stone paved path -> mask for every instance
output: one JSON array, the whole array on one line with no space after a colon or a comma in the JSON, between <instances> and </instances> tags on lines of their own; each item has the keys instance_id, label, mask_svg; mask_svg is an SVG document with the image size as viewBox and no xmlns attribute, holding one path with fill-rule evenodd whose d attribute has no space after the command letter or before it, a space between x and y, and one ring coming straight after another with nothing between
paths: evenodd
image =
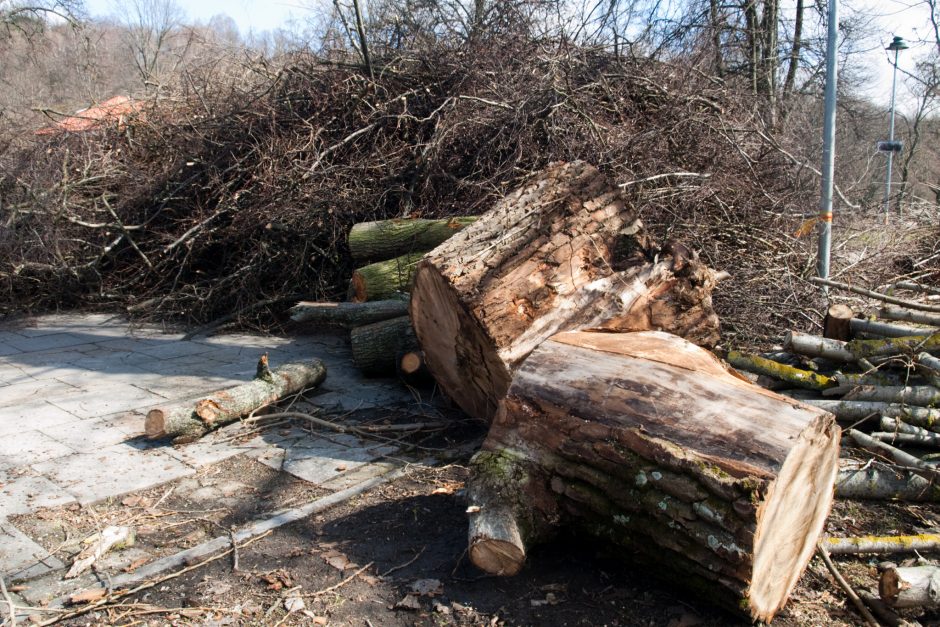
<instances>
[{"instance_id":1,"label":"stone paved path","mask_svg":"<svg viewBox=\"0 0 940 627\"><path fill-rule=\"evenodd\" d=\"M325 360L329 375L315 398L316 406L341 411L408 403L411 397L395 382L363 379L351 364L345 340L332 334L288 338L246 335L227 335L183 341L181 333L167 333L156 327L132 327L119 318L103 315L52 315L0 326L0 576L22 580L64 567L7 520L43 508L77 503L85 505L192 475L199 467L245 453L272 467L320 485L344 485L339 467L349 473L350 481L363 475L363 467L391 450L349 437L321 439L298 430L282 438L257 438L247 443L211 436L182 447L156 445L142 438L143 411L154 405L191 398L252 379L258 357L267 351L272 366L313 357Z\"/></svg>"}]
</instances>

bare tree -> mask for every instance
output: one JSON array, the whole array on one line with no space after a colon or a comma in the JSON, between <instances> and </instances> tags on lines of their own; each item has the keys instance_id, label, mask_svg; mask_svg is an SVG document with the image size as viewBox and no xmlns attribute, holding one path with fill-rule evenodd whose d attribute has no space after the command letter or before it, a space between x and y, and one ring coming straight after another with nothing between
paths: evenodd
<instances>
[{"instance_id":1,"label":"bare tree","mask_svg":"<svg viewBox=\"0 0 940 627\"><path fill-rule=\"evenodd\" d=\"M126 30L126 43L130 47L135 64L142 80L146 83L154 82L161 63L170 46L172 38L176 35L183 24L184 12L176 0L116 0L114 4L117 17Z\"/></svg>"}]
</instances>

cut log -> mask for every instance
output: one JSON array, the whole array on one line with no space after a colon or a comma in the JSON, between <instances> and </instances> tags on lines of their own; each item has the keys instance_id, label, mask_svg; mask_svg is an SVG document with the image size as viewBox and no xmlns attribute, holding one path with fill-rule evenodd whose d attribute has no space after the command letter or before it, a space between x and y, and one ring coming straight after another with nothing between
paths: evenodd
<instances>
[{"instance_id":1,"label":"cut log","mask_svg":"<svg viewBox=\"0 0 940 627\"><path fill-rule=\"evenodd\" d=\"M824 338L846 341L852 339L852 330L850 324L854 317L854 312L849 306L842 304L833 304L828 309L824 321Z\"/></svg>"},{"instance_id":2,"label":"cut log","mask_svg":"<svg viewBox=\"0 0 940 627\"><path fill-rule=\"evenodd\" d=\"M398 375L406 384L413 385L422 385L433 383L433 379L426 367L423 352L415 349L400 352L397 358Z\"/></svg>"},{"instance_id":3,"label":"cut log","mask_svg":"<svg viewBox=\"0 0 940 627\"><path fill-rule=\"evenodd\" d=\"M703 345L717 342L718 321L711 304L714 275L688 249L678 244L654 246L633 209L626 206L622 192L594 167L579 162L553 165L524 186L508 195L476 222L437 247L419 263L412 292L411 317L429 368L440 386L467 414L488 422L510 383L512 373L537 345L559 331L602 326L614 331L656 329L673 332Z\"/></svg>"},{"instance_id":4,"label":"cut log","mask_svg":"<svg viewBox=\"0 0 940 627\"><path fill-rule=\"evenodd\" d=\"M933 327L940 327L940 315L906 309L901 307L886 306L879 311L879 317L890 320L894 320L912 322L927 325Z\"/></svg>"},{"instance_id":5,"label":"cut log","mask_svg":"<svg viewBox=\"0 0 940 627\"><path fill-rule=\"evenodd\" d=\"M937 358L925 352L921 352L915 358L917 368L925 378L931 385L940 389L940 359Z\"/></svg>"},{"instance_id":6,"label":"cut log","mask_svg":"<svg viewBox=\"0 0 940 627\"><path fill-rule=\"evenodd\" d=\"M757 355L742 353L738 351L729 351L726 359L733 366L739 369L772 377L801 388L813 390L821 390L836 386L837 382L831 378L811 371L800 369L761 357Z\"/></svg>"},{"instance_id":7,"label":"cut log","mask_svg":"<svg viewBox=\"0 0 940 627\"><path fill-rule=\"evenodd\" d=\"M883 337L900 337L934 333L936 329L908 325L894 324L853 318L850 322L851 332L856 335L861 335Z\"/></svg>"},{"instance_id":8,"label":"cut log","mask_svg":"<svg viewBox=\"0 0 940 627\"><path fill-rule=\"evenodd\" d=\"M932 386L884 386L863 385L859 386L842 386L828 390L823 394L845 394L844 400L849 401L880 402L892 404L902 404L920 407L931 407L940 405L940 390Z\"/></svg>"},{"instance_id":9,"label":"cut log","mask_svg":"<svg viewBox=\"0 0 940 627\"><path fill-rule=\"evenodd\" d=\"M656 332L617 334L574 331L553 336L532 352L516 373L479 454L472 461L468 484L471 560L489 573L517 573L531 545L550 535L560 524L576 526L648 557L660 572L756 619L769 621L782 606L812 555L830 507L838 462L839 431L831 414L771 393L735 377L713 355L675 336Z\"/></svg>"},{"instance_id":10,"label":"cut log","mask_svg":"<svg viewBox=\"0 0 940 627\"><path fill-rule=\"evenodd\" d=\"M906 471L879 468L874 465L869 465L865 468L847 469L840 470L835 485L835 498L863 500L894 500L914 502L940 502L940 488L919 475Z\"/></svg>"},{"instance_id":11,"label":"cut log","mask_svg":"<svg viewBox=\"0 0 940 627\"><path fill-rule=\"evenodd\" d=\"M259 361L256 378L250 382L225 390L216 391L200 400L173 406L152 408L147 414L145 421L145 433L150 438L173 437L175 443L190 442L221 426L233 422L255 410L275 402L284 396L297 393L320 384L326 378L326 366L319 360L285 364L272 371L268 367L266 354Z\"/></svg>"},{"instance_id":12,"label":"cut log","mask_svg":"<svg viewBox=\"0 0 940 627\"><path fill-rule=\"evenodd\" d=\"M895 432L873 432L869 435L874 439L894 445L908 446L927 447L936 448L940 447L940 434L935 433L927 436Z\"/></svg>"},{"instance_id":13,"label":"cut log","mask_svg":"<svg viewBox=\"0 0 940 627\"><path fill-rule=\"evenodd\" d=\"M381 321L353 329L350 335L353 364L369 376L392 375L396 373L398 355L404 351L408 351L418 348L408 315L389 320Z\"/></svg>"},{"instance_id":14,"label":"cut log","mask_svg":"<svg viewBox=\"0 0 940 627\"><path fill-rule=\"evenodd\" d=\"M889 606L897 608L928 607L933 608L940 606L940 567L932 566L895 567L887 568L882 574L879 583L879 593L881 597Z\"/></svg>"},{"instance_id":15,"label":"cut log","mask_svg":"<svg viewBox=\"0 0 940 627\"><path fill-rule=\"evenodd\" d=\"M940 480L940 472L929 464L912 455L854 429L847 429L846 434L854 440L859 446L894 460L897 464L905 466L911 471L932 482Z\"/></svg>"},{"instance_id":16,"label":"cut log","mask_svg":"<svg viewBox=\"0 0 940 627\"><path fill-rule=\"evenodd\" d=\"M785 349L805 356L818 357L837 362L852 362L857 359L852 352L846 349L846 343L838 340L821 337L794 331L789 331L786 336L784 342Z\"/></svg>"},{"instance_id":17,"label":"cut log","mask_svg":"<svg viewBox=\"0 0 940 627\"><path fill-rule=\"evenodd\" d=\"M359 223L354 225L349 233L348 244L353 259L357 261L371 261L385 260L410 253L423 253L434 248L448 239L460 230L477 220L477 217L453 217L441 219L396 219Z\"/></svg>"},{"instance_id":18,"label":"cut log","mask_svg":"<svg viewBox=\"0 0 940 627\"><path fill-rule=\"evenodd\" d=\"M940 434L921 427L909 424L901 420L884 416L881 420L880 425L882 430L886 432L894 432L921 436L927 438L940 438Z\"/></svg>"},{"instance_id":19,"label":"cut log","mask_svg":"<svg viewBox=\"0 0 940 627\"><path fill-rule=\"evenodd\" d=\"M870 536L837 538L831 537L826 538L821 542L831 554L859 554L863 553L880 554L885 554L936 550L940 545L940 535L934 534L921 534L912 536Z\"/></svg>"},{"instance_id":20,"label":"cut log","mask_svg":"<svg viewBox=\"0 0 940 627\"><path fill-rule=\"evenodd\" d=\"M312 323L316 325L341 327L349 329L384 320L407 315L408 311L408 303L406 299L393 299L368 302L347 303L317 302L301 301L291 309L291 320L300 323Z\"/></svg>"},{"instance_id":21,"label":"cut log","mask_svg":"<svg viewBox=\"0 0 940 627\"><path fill-rule=\"evenodd\" d=\"M373 263L355 270L353 274L347 296L348 300L358 303L377 300L401 298L410 291L417 264L422 257L421 253L405 255L389 260Z\"/></svg>"},{"instance_id":22,"label":"cut log","mask_svg":"<svg viewBox=\"0 0 940 627\"><path fill-rule=\"evenodd\" d=\"M857 339L846 343L844 348L859 358L886 357L900 355L912 355L922 351L929 353L940 352L940 333L931 334L863 340Z\"/></svg>"},{"instance_id":23,"label":"cut log","mask_svg":"<svg viewBox=\"0 0 940 627\"><path fill-rule=\"evenodd\" d=\"M864 385L890 386L903 384L902 378L893 373L875 369L869 372L861 373L847 373L837 372L831 377L837 382L840 387L852 387Z\"/></svg>"}]
</instances>

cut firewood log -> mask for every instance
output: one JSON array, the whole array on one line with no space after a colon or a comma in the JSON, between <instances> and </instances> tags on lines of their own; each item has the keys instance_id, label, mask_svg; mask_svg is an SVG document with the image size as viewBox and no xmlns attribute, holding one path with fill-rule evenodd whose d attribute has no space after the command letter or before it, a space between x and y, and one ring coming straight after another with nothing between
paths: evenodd
<instances>
[{"instance_id":1,"label":"cut firewood log","mask_svg":"<svg viewBox=\"0 0 940 627\"><path fill-rule=\"evenodd\" d=\"M940 447L940 434L933 434L929 436L924 436L905 433L889 432L873 432L869 435L874 439L894 445L937 448Z\"/></svg>"},{"instance_id":2,"label":"cut firewood log","mask_svg":"<svg viewBox=\"0 0 940 627\"><path fill-rule=\"evenodd\" d=\"M731 365L739 369L772 377L801 388L813 390L822 390L838 385L834 379L814 372L797 368L755 355L733 351L729 351L726 358Z\"/></svg>"},{"instance_id":3,"label":"cut firewood log","mask_svg":"<svg viewBox=\"0 0 940 627\"><path fill-rule=\"evenodd\" d=\"M291 308L291 320L295 322L312 323L317 325L341 327L350 329L359 326L393 318L408 315L408 303L406 299L392 299L367 302L348 303L318 302L301 301Z\"/></svg>"},{"instance_id":4,"label":"cut firewood log","mask_svg":"<svg viewBox=\"0 0 940 627\"><path fill-rule=\"evenodd\" d=\"M389 260L378 262L361 267L354 271L350 284L347 296L348 300L358 303L378 300L399 298L407 294L411 289L417 263L422 257L422 253L415 253L405 255Z\"/></svg>"},{"instance_id":5,"label":"cut firewood log","mask_svg":"<svg viewBox=\"0 0 940 627\"><path fill-rule=\"evenodd\" d=\"M399 352L397 359L397 370L400 379L407 384L412 385L424 385L433 383L433 378L427 369L423 353L422 351L415 349Z\"/></svg>"},{"instance_id":6,"label":"cut firewood log","mask_svg":"<svg viewBox=\"0 0 940 627\"><path fill-rule=\"evenodd\" d=\"M888 568L882 573L879 583L879 595L890 607L901 608L925 607L934 608L940 606L940 567L934 566L923 566L901 567L893 566Z\"/></svg>"},{"instance_id":7,"label":"cut firewood log","mask_svg":"<svg viewBox=\"0 0 940 627\"><path fill-rule=\"evenodd\" d=\"M873 464L866 467L840 470L835 485L835 497L841 499L872 500L894 500L914 502L940 502L940 487L920 476L909 471L880 468Z\"/></svg>"},{"instance_id":8,"label":"cut firewood log","mask_svg":"<svg viewBox=\"0 0 940 627\"><path fill-rule=\"evenodd\" d=\"M659 572L760 620L769 621L783 605L811 557L830 508L838 463L839 431L832 415L747 383L730 373L712 354L676 336L657 332L626 333L568 332L544 341L516 371L510 390L500 406L482 450L472 460L468 484L470 560L494 575L518 573L530 547L562 525L576 526L649 558Z\"/></svg>"},{"instance_id":9,"label":"cut firewood log","mask_svg":"<svg viewBox=\"0 0 940 627\"><path fill-rule=\"evenodd\" d=\"M824 338L846 341L852 339L852 335L851 322L855 316L852 308L844 304L833 304L828 309L824 321Z\"/></svg>"},{"instance_id":10,"label":"cut firewood log","mask_svg":"<svg viewBox=\"0 0 940 627\"><path fill-rule=\"evenodd\" d=\"M835 380L839 386L846 386L875 385L880 386L903 385L902 378L894 373L888 372L881 370L871 370L873 371L862 373L847 373L837 372L830 377Z\"/></svg>"},{"instance_id":11,"label":"cut firewood log","mask_svg":"<svg viewBox=\"0 0 940 627\"><path fill-rule=\"evenodd\" d=\"M907 407L902 405L879 402L853 401L826 399L800 399L804 402L820 408L834 414L839 420L850 421L856 421L872 417L883 416L903 420L909 424L923 427L934 430L940 429L940 409L933 409L921 407Z\"/></svg>"},{"instance_id":12,"label":"cut firewood log","mask_svg":"<svg viewBox=\"0 0 940 627\"><path fill-rule=\"evenodd\" d=\"M440 219L396 219L359 223L354 225L349 233L348 244L353 259L357 261L384 260L410 253L421 253L431 250L448 239L460 230L477 220L477 217L453 217Z\"/></svg>"},{"instance_id":13,"label":"cut firewood log","mask_svg":"<svg viewBox=\"0 0 940 627\"><path fill-rule=\"evenodd\" d=\"M396 372L398 354L415 349L418 347L408 315L358 327L352 330L350 335L353 364L369 376L392 375Z\"/></svg>"},{"instance_id":14,"label":"cut firewood log","mask_svg":"<svg viewBox=\"0 0 940 627\"><path fill-rule=\"evenodd\" d=\"M811 357L818 357L837 362L851 362L856 360L855 355L845 347L846 343L841 341L812 335L794 331L789 331L786 336L784 342L785 350Z\"/></svg>"},{"instance_id":15,"label":"cut firewood log","mask_svg":"<svg viewBox=\"0 0 940 627\"><path fill-rule=\"evenodd\" d=\"M879 317L891 320L913 322L926 325L933 327L940 327L940 315L906 309L902 307L886 306L879 311Z\"/></svg>"},{"instance_id":16,"label":"cut firewood log","mask_svg":"<svg viewBox=\"0 0 940 627\"><path fill-rule=\"evenodd\" d=\"M940 351L940 333L866 340L858 339L846 343L844 348L859 358L885 357L899 355L912 355L919 352L935 353Z\"/></svg>"},{"instance_id":17,"label":"cut firewood log","mask_svg":"<svg viewBox=\"0 0 940 627\"><path fill-rule=\"evenodd\" d=\"M411 300L411 317L429 369L442 389L469 415L488 422L508 388L512 373L534 348L558 331L601 326L614 331L656 329L670 331L706 346L717 341L718 322L711 303L714 276L691 251L676 242L659 249L652 243L633 208L626 205L622 191L595 168L581 162L555 164L506 197L480 219L436 248L418 264Z\"/></svg>"},{"instance_id":18,"label":"cut firewood log","mask_svg":"<svg viewBox=\"0 0 940 627\"><path fill-rule=\"evenodd\" d=\"M862 553L885 554L937 550L940 546L940 535L934 534L921 534L909 536L887 536L835 537L828 537L822 540L822 544L832 554L858 554Z\"/></svg>"},{"instance_id":19,"label":"cut firewood log","mask_svg":"<svg viewBox=\"0 0 940 627\"><path fill-rule=\"evenodd\" d=\"M885 403L911 405L919 407L932 407L940 405L940 390L932 386L879 386L869 385L851 386L831 388L825 391L824 395L835 394L833 395L844 394L843 399L847 401L883 402Z\"/></svg>"},{"instance_id":20,"label":"cut firewood log","mask_svg":"<svg viewBox=\"0 0 940 627\"><path fill-rule=\"evenodd\" d=\"M259 361L256 377L251 381L226 390L217 391L193 403L189 402L172 406L152 408L147 414L145 421L145 433L150 438L174 437L174 443L183 443L195 440L215 429L276 401L283 397L319 385L326 378L326 366L319 360L285 364L272 371L268 367L267 355L263 355Z\"/></svg>"},{"instance_id":21,"label":"cut firewood log","mask_svg":"<svg viewBox=\"0 0 940 627\"><path fill-rule=\"evenodd\" d=\"M848 429L845 433L855 441L858 446L894 460L898 464L903 465L911 471L932 482L940 480L940 470L910 454L900 450L885 442L876 439L855 429Z\"/></svg>"},{"instance_id":22,"label":"cut firewood log","mask_svg":"<svg viewBox=\"0 0 940 627\"><path fill-rule=\"evenodd\" d=\"M914 358L918 369L924 377L931 385L940 389L940 358L935 357L925 352L921 352Z\"/></svg>"},{"instance_id":23,"label":"cut firewood log","mask_svg":"<svg viewBox=\"0 0 940 627\"><path fill-rule=\"evenodd\" d=\"M894 432L920 436L927 438L940 438L940 433L928 430L921 427L909 424L901 420L889 417L882 417L880 424L882 430L886 432Z\"/></svg>"},{"instance_id":24,"label":"cut firewood log","mask_svg":"<svg viewBox=\"0 0 940 627\"><path fill-rule=\"evenodd\" d=\"M934 333L938 330L932 328L898 324L887 323L875 321L853 318L850 322L851 331L855 335L860 335L882 337L901 337Z\"/></svg>"}]
</instances>

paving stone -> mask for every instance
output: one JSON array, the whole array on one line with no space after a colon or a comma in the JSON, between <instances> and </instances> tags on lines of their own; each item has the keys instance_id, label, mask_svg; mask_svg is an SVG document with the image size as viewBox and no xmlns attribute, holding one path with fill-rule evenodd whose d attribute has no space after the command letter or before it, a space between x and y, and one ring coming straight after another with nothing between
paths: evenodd
<instances>
[{"instance_id":1,"label":"paving stone","mask_svg":"<svg viewBox=\"0 0 940 627\"><path fill-rule=\"evenodd\" d=\"M165 453L195 468L199 468L219 462L250 450L254 450L257 446L246 446L237 442L222 442L220 437L209 441L213 434L209 435L196 442L178 447L166 447Z\"/></svg>"},{"instance_id":2,"label":"paving stone","mask_svg":"<svg viewBox=\"0 0 940 627\"><path fill-rule=\"evenodd\" d=\"M81 390L77 393L60 398L51 398L50 402L60 408L82 418L93 418L161 403L166 399L126 383L116 381L92 390Z\"/></svg>"},{"instance_id":3,"label":"paving stone","mask_svg":"<svg viewBox=\"0 0 940 627\"><path fill-rule=\"evenodd\" d=\"M24 427L35 430L46 429L81 421L80 418L68 412L45 401L38 401L34 399L27 403L17 403L11 406L0 406L0 438L9 438L23 432ZM0 388L0 399L2 399L5 388Z\"/></svg>"},{"instance_id":4,"label":"paving stone","mask_svg":"<svg viewBox=\"0 0 940 627\"><path fill-rule=\"evenodd\" d=\"M77 452L92 452L130 439L129 435L117 426L108 417L99 419L79 420L66 424L39 430L56 440L68 446Z\"/></svg>"},{"instance_id":5,"label":"paving stone","mask_svg":"<svg viewBox=\"0 0 940 627\"><path fill-rule=\"evenodd\" d=\"M76 387L54 379L50 380L39 380L31 378L20 382L7 385L0 393L0 407L7 408L13 408L20 403L32 403L41 401L57 395L65 395L80 391Z\"/></svg>"},{"instance_id":6,"label":"paving stone","mask_svg":"<svg viewBox=\"0 0 940 627\"><path fill-rule=\"evenodd\" d=\"M0 575L12 581L27 579L38 576L50 571L63 568L64 564L56 558L48 555L47 551L24 534L7 521L0 519Z\"/></svg>"},{"instance_id":7,"label":"paving stone","mask_svg":"<svg viewBox=\"0 0 940 627\"><path fill-rule=\"evenodd\" d=\"M73 454L75 452L67 446L38 431L33 430L21 431L17 435L0 438L0 467L7 468L14 468L61 457Z\"/></svg>"},{"instance_id":8,"label":"paving stone","mask_svg":"<svg viewBox=\"0 0 940 627\"><path fill-rule=\"evenodd\" d=\"M125 433L130 438L137 438L145 435L144 429L145 413L142 411L130 411L108 416L107 418L111 425Z\"/></svg>"},{"instance_id":9,"label":"paving stone","mask_svg":"<svg viewBox=\"0 0 940 627\"><path fill-rule=\"evenodd\" d=\"M391 446L383 446L370 449L363 448L363 442L354 436L343 434L329 439L310 439L286 446L284 456L277 468L306 481L319 485L327 482L348 471L352 471L377 458L395 452L398 448ZM271 463L259 458L262 463L274 467L275 459L271 459Z\"/></svg>"},{"instance_id":10,"label":"paving stone","mask_svg":"<svg viewBox=\"0 0 940 627\"><path fill-rule=\"evenodd\" d=\"M42 335L34 337L25 337L21 339L9 339L6 343L13 347L22 351L25 353L39 351L46 351L54 349L65 348L88 343L94 339L86 334L62 333L54 333L46 335Z\"/></svg>"},{"instance_id":11,"label":"paving stone","mask_svg":"<svg viewBox=\"0 0 940 627\"><path fill-rule=\"evenodd\" d=\"M39 508L52 507L57 507L71 503L75 501L74 497L64 491L58 486L42 476L23 476L2 485L0 489L0 519L33 511Z\"/></svg>"},{"instance_id":12,"label":"paving stone","mask_svg":"<svg viewBox=\"0 0 940 627\"><path fill-rule=\"evenodd\" d=\"M19 355L22 351L4 342L0 342L0 356Z\"/></svg>"},{"instance_id":13,"label":"paving stone","mask_svg":"<svg viewBox=\"0 0 940 627\"><path fill-rule=\"evenodd\" d=\"M76 498L83 505L158 485L193 474L195 470L157 449L141 450L126 443L122 443L91 453L80 453L49 462L34 464L32 468L53 480Z\"/></svg>"},{"instance_id":14,"label":"paving stone","mask_svg":"<svg viewBox=\"0 0 940 627\"><path fill-rule=\"evenodd\" d=\"M165 342L154 338L138 338L122 336L118 338L103 340L96 343L99 348L116 351L123 351L128 352L137 351L147 347L156 347Z\"/></svg>"},{"instance_id":15,"label":"paving stone","mask_svg":"<svg viewBox=\"0 0 940 627\"><path fill-rule=\"evenodd\" d=\"M400 465L392 462L375 462L365 464L347 472L341 474L334 478L319 484L322 488L333 491L337 491L349 488L364 482L370 479L383 475L397 468Z\"/></svg>"},{"instance_id":16,"label":"paving stone","mask_svg":"<svg viewBox=\"0 0 940 627\"><path fill-rule=\"evenodd\" d=\"M156 358L164 360L169 360L209 352L212 348L205 345L194 342L182 341L168 341L155 346L145 347L134 351Z\"/></svg>"}]
</instances>

